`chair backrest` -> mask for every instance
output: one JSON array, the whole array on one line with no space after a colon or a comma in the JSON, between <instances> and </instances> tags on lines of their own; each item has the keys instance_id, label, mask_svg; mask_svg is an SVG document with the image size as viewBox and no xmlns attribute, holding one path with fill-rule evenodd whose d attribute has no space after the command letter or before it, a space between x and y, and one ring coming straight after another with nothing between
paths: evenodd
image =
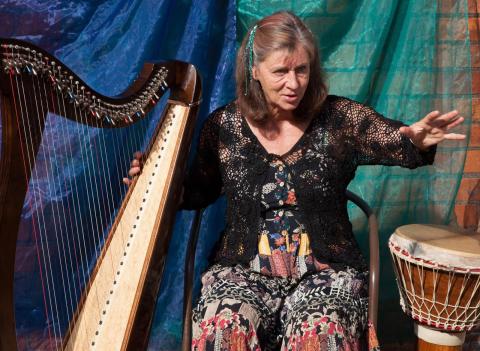
<instances>
[{"instance_id":1,"label":"chair backrest","mask_svg":"<svg viewBox=\"0 0 480 351\"><path fill-rule=\"evenodd\" d=\"M370 258L369 267L369 298L368 317L376 329L377 326L379 278L379 251L378 224L376 216L366 202L357 195L347 190L346 193L347 199L357 205L368 218L369 226L369 254ZM185 261L184 296L184 310L182 347L182 351L187 351L191 350L192 326L192 304L193 282L195 258L195 253L203 210L196 211L192 227L186 254Z\"/></svg>"}]
</instances>

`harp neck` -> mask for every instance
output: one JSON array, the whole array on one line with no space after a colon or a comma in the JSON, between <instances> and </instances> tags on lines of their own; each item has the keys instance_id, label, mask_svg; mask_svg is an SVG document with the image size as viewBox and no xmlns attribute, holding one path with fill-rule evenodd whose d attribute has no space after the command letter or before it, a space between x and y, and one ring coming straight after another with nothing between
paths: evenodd
<instances>
[{"instance_id":1,"label":"harp neck","mask_svg":"<svg viewBox=\"0 0 480 351\"><path fill-rule=\"evenodd\" d=\"M93 89L64 64L43 50L23 41L12 39L0 39L0 61L2 73L0 77L0 88L3 94L8 96L11 92L11 78L22 77L22 83L27 92L33 89L32 76L39 77L57 94L61 94L65 102L65 117L75 119L74 109L78 108L87 112L84 123L91 126L104 128L123 127L142 119L157 103L166 91L170 90L170 99L182 104L189 105L198 104L200 96L200 82L195 69L192 65L178 61L170 61L163 63L145 63L134 82L124 92L117 96L106 96Z\"/></svg>"}]
</instances>

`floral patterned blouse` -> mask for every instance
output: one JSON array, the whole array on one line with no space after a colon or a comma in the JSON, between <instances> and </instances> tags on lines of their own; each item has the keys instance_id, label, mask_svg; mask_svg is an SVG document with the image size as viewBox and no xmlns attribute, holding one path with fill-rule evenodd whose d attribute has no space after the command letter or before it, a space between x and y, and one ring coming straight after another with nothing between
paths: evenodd
<instances>
[{"instance_id":1,"label":"floral patterned blouse","mask_svg":"<svg viewBox=\"0 0 480 351\"><path fill-rule=\"evenodd\" d=\"M307 272L314 272L329 267L317 261L312 254L308 234L303 226L298 220L298 209L295 191L288 168L280 156L274 156L267 171L266 181L262 188L261 206L262 222L262 229L259 235L258 253L249 265L255 271L265 275L295 278L300 278Z\"/></svg>"}]
</instances>

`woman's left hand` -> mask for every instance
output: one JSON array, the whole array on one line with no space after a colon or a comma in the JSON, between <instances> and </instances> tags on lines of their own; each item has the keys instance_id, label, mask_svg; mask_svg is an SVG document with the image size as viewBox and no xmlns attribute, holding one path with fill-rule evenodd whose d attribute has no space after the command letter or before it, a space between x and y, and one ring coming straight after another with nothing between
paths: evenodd
<instances>
[{"instance_id":1,"label":"woman's left hand","mask_svg":"<svg viewBox=\"0 0 480 351\"><path fill-rule=\"evenodd\" d=\"M465 139L465 134L448 133L449 130L459 125L464 121L463 117L459 115L458 111L454 110L441 115L439 111L432 111L419 121L409 126L400 127L400 133L410 138L413 144L419 148L424 150L433 145L435 145L445 140L461 140Z\"/></svg>"}]
</instances>

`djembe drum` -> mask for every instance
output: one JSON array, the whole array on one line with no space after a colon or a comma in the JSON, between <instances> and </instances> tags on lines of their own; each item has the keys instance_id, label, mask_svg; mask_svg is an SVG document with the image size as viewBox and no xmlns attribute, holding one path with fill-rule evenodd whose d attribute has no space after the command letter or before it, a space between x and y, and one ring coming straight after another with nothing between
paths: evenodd
<instances>
[{"instance_id":1,"label":"djembe drum","mask_svg":"<svg viewBox=\"0 0 480 351\"><path fill-rule=\"evenodd\" d=\"M480 323L480 234L464 234L456 232L446 226L423 225L414 224L399 227L389 239L389 245L392 255L398 285L400 293L400 301L403 311L415 320L415 333L418 338L417 350L421 351L432 350L461 350L465 337L465 333Z\"/></svg>"}]
</instances>

